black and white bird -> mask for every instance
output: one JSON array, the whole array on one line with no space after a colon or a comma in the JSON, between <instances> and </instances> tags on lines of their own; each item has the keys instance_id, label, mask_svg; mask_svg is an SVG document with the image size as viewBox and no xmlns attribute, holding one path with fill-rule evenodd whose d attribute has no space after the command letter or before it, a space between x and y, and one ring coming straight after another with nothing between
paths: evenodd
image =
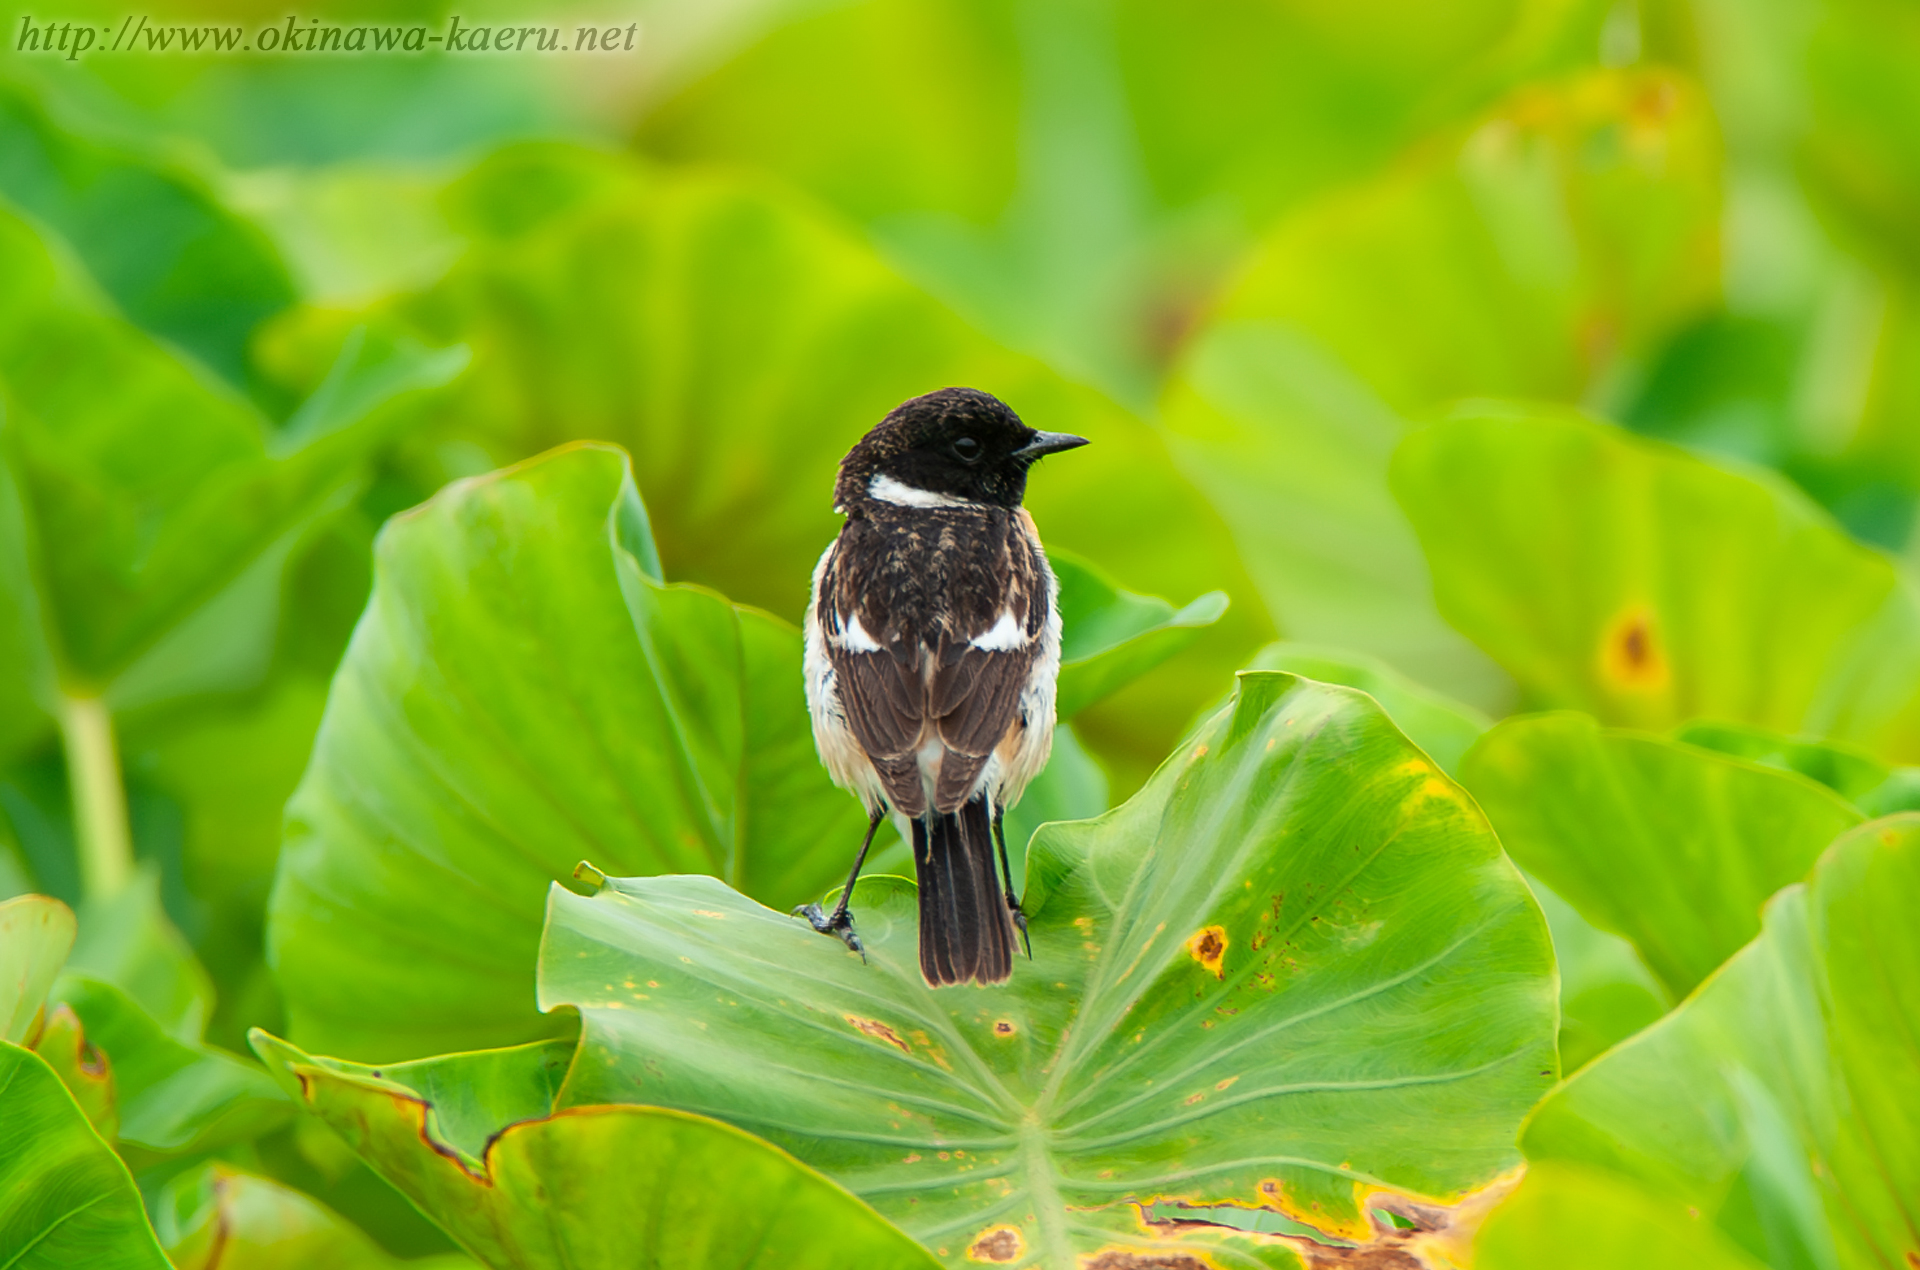
<instances>
[{"instance_id":1,"label":"black and white bird","mask_svg":"<svg viewBox=\"0 0 1920 1270\"><path fill-rule=\"evenodd\" d=\"M919 894L919 958L928 984L1001 983L1010 976L1015 929L1025 930L1008 867L1001 818L1047 761L1052 738L1061 635L1057 587L1030 515L1021 506L1030 466L1043 456L1087 444L1081 436L1033 430L995 397L971 388L947 388L907 401L888 414L842 459L834 508L849 519L816 566L805 624L805 677L815 742L834 782L861 797L872 819L845 889L831 914L812 904L795 911L865 955L848 912L849 897L881 819L892 812L912 842Z\"/></svg>"}]
</instances>

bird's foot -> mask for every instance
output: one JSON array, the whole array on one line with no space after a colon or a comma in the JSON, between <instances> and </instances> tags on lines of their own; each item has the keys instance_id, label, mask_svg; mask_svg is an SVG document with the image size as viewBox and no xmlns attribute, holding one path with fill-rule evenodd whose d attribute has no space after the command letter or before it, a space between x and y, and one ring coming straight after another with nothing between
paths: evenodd
<instances>
[{"instance_id":1,"label":"bird's foot","mask_svg":"<svg viewBox=\"0 0 1920 1270\"><path fill-rule=\"evenodd\" d=\"M806 917L816 933L836 935L850 950L860 954L863 964L867 961L863 945L854 931L851 915L844 907L836 907L830 915L816 902L795 907L790 915Z\"/></svg>"},{"instance_id":2,"label":"bird's foot","mask_svg":"<svg viewBox=\"0 0 1920 1270\"><path fill-rule=\"evenodd\" d=\"M1032 960L1031 944L1028 932L1028 922L1023 910L1017 898L1009 894L1007 900L1011 912L1012 920L1020 935L1028 960Z\"/></svg>"}]
</instances>

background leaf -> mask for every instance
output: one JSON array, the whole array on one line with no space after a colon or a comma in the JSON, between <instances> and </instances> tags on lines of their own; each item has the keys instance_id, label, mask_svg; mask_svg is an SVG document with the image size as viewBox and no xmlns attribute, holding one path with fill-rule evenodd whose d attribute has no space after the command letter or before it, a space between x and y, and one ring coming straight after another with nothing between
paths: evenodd
<instances>
[{"instance_id":1,"label":"background leaf","mask_svg":"<svg viewBox=\"0 0 1920 1270\"><path fill-rule=\"evenodd\" d=\"M1285 1265L1295 1254L1205 1224L1141 1230L1133 1201L1274 1208L1329 1237L1384 1250L1400 1236L1368 1206L1413 1194L1434 1205L1428 1228L1516 1163L1509 1145L1517 1117L1554 1078L1550 954L1539 913L1472 806L1359 692L1250 672L1238 696L1127 805L1098 820L1043 829L1030 850L1025 894L1035 955L1000 989L928 990L917 971L913 890L890 878L863 881L853 903L870 962L705 878L614 881L592 899L554 888L541 962L541 1003L579 1009L584 1032L561 1105L646 1101L718 1116L764 1134L837 1178L956 1265L984 1240L1005 1241L1048 1265L1101 1250L1167 1256L1171 1247Z\"/></svg>"},{"instance_id":2,"label":"background leaf","mask_svg":"<svg viewBox=\"0 0 1920 1270\"><path fill-rule=\"evenodd\" d=\"M1490 1214L1474 1244L1474 1264L1484 1270L1527 1270L1548 1264L1570 1270L1610 1270L1628 1263L1658 1270L1759 1270L1762 1265L1677 1202L1660 1199L1609 1174L1556 1163L1533 1166L1518 1190Z\"/></svg>"},{"instance_id":3,"label":"background leaf","mask_svg":"<svg viewBox=\"0 0 1920 1270\"><path fill-rule=\"evenodd\" d=\"M1394 458L1394 485L1432 563L1440 610L1515 676L1531 706L1582 708L1607 723L1661 729L1698 716L1837 737L1894 759L1920 752L1914 685L1920 684L1920 611L1909 587L1885 557L1850 541L1818 511L1776 480L1731 472L1568 415L1460 418L1409 436Z\"/></svg>"},{"instance_id":4,"label":"background leaf","mask_svg":"<svg viewBox=\"0 0 1920 1270\"><path fill-rule=\"evenodd\" d=\"M210 1162L172 1179L154 1201L155 1225L175 1270L401 1270L459 1270L475 1263L457 1255L405 1260L390 1255L351 1224L298 1191L218 1162Z\"/></svg>"},{"instance_id":5,"label":"background leaf","mask_svg":"<svg viewBox=\"0 0 1920 1270\"><path fill-rule=\"evenodd\" d=\"M657 1108L582 1107L549 1116L528 1097L544 1088L554 1049L540 1045L379 1069L308 1056L265 1033L256 1033L255 1048L348 1143L487 1264L500 1270L682 1263L723 1270L739 1267L917 1267L933 1264L925 1252L846 1191L764 1142L712 1120ZM442 1133L447 1122L435 1098L449 1091L469 1101L459 1114L477 1158L456 1149ZM458 1071L478 1065L487 1076Z\"/></svg>"},{"instance_id":6,"label":"background leaf","mask_svg":"<svg viewBox=\"0 0 1920 1270\"><path fill-rule=\"evenodd\" d=\"M54 999L74 1012L84 1026L86 1041L105 1051L112 1063L118 1118L117 1144L125 1158L143 1167L157 1157L196 1154L253 1138L290 1118L286 1099L256 1067L208 1046L184 1043L168 1035L121 991L107 983L70 973L55 986Z\"/></svg>"},{"instance_id":7,"label":"background leaf","mask_svg":"<svg viewBox=\"0 0 1920 1270\"><path fill-rule=\"evenodd\" d=\"M247 341L260 322L294 302L294 286L265 233L227 209L184 174L84 140L56 127L39 105L16 86L0 87L0 196L57 231L75 248L88 270L131 322L193 355L236 387L248 386Z\"/></svg>"},{"instance_id":8,"label":"background leaf","mask_svg":"<svg viewBox=\"0 0 1920 1270\"><path fill-rule=\"evenodd\" d=\"M1646 734L1603 729L1588 716L1559 713L1505 720L1482 737L1463 763L1460 777L1486 811L1510 854L1596 925L1630 940L1676 999L1686 994L1759 931L1760 907L1780 888L1804 876L1828 844L1863 818L1853 806L1814 781Z\"/></svg>"},{"instance_id":9,"label":"background leaf","mask_svg":"<svg viewBox=\"0 0 1920 1270\"><path fill-rule=\"evenodd\" d=\"M1910 814L1864 824L1831 846L1805 886L1787 888L1768 906L1763 933L1667 1018L1576 1075L1537 1108L1523 1138L1530 1159L1588 1164L1639 1184L1657 1195L1694 1206L1752 1255L1774 1265L1861 1265L1895 1263L1916 1249L1914 1195L1920 1195L1920 1068L1908 1040L1920 1024L1920 943L1905 915L1920 898L1920 818Z\"/></svg>"}]
</instances>

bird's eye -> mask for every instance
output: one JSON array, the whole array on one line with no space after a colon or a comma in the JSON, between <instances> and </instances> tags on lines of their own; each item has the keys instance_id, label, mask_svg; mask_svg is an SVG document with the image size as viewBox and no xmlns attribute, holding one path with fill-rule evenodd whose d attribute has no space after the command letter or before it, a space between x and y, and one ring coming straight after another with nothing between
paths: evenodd
<instances>
[{"instance_id":1,"label":"bird's eye","mask_svg":"<svg viewBox=\"0 0 1920 1270\"><path fill-rule=\"evenodd\" d=\"M951 447L954 454L963 461L971 463L977 459L980 455L982 447L978 441L971 437L962 437L955 440Z\"/></svg>"}]
</instances>

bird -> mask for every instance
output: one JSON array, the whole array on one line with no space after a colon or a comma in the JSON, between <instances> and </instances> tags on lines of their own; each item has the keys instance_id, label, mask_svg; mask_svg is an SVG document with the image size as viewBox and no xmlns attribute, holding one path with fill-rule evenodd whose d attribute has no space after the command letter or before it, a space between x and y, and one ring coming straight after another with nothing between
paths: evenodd
<instances>
[{"instance_id":1,"label":"bird","mask_svg":"<svg viewBox=\"0 0 1920 1270\"><path fill-rule=\"evenodd\" d=\"M881 821L891 814L912 846L918 889L919 966L927 985L997 984L1010 978L1015 934L1028 935L1008 864L1002 818L1045 764L1051 750L1061 643L1058 586L1030 514L1022 506L1029 470L1039 458L1088 444L1083 436L1031 429L1000 399L977 389L950 386L901 403L860 439L840 462L833 509L847 519L814 569L804 629L804 685L817 750L833 782L859 796L870 816L867 832L834 909L804 904L793 911L866 958L848 909L853 889Z\"/></svg>"}]
</instances>

